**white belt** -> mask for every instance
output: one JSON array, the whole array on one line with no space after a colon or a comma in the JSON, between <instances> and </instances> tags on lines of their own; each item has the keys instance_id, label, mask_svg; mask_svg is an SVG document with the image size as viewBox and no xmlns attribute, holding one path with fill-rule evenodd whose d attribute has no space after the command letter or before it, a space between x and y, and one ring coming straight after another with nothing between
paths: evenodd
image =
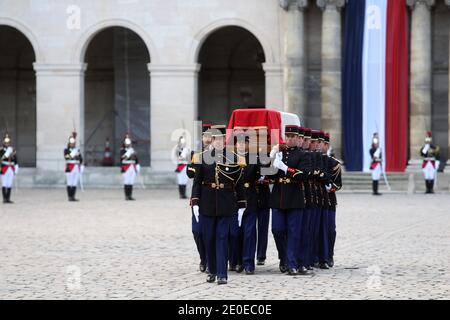
<instances>
[{"instance_id":1,"label":"white belt","mask_svg":"<svg viewBox=\"0 0 450 320\"><path fill-rule=\"evenodd\" d=\"M134 160L126 160L122 161L122 164L134 164L137 162Z\"/></svg>"},{"instance_id":2,"label":"white belt","mask_svg":"<svg viewBox=\"0 0 450 320\"><path fill-rule=\"evenodd\" d=\"M3 161L2 160L2 165L13 166L14 166L14 164L9 162Z\"/></svg>"},{"instance_id":3,"label":"white belt","mask_svg":"<svg viewBox=\"0 0 450 320\"><path fill-rule=\"evenodd\" d=\"M78 160L67 160L66 163L69 164L80 164L80 161Z\"/></svg>"},{"instance_id":4,"label":"white belt","mask_svg":"<svg viewBox=\"0 0 450 320\"><path fill-rule=\"evenodd\" d=\"M424 161L436 161L436 158L425 158Z\"/></svg>"}]
</instances>

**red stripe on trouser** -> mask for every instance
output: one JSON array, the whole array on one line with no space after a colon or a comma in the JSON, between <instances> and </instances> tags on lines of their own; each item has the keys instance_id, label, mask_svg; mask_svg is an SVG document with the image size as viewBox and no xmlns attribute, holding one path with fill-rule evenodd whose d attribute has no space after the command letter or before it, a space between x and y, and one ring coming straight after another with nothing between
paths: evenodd
<instances>
[{"instance_id":1,"label":"red stripe on trouser","mask_svg":"<svg viewBox=\"0 0 450 320\"><path fill-rule=\"evenodd\" d=\"M386 64L386 103L385 122L386 136L385 140L386 146L386 170L403 172L406 168L407 156L408 130L408 39L407 28L408 24L406 1L388 0L387 25Z\"/></svg>"}]
</instances>

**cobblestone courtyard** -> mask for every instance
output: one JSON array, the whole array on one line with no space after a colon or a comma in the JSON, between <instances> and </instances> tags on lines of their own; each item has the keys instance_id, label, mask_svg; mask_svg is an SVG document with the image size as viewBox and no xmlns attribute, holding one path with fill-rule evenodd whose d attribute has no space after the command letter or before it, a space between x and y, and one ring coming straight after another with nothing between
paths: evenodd
<instances>
[{"instance_id":1,"label":"cobblestone courtyard","mask_svg":"<svg viewBox=\"0 0 450 320\"><path fill-rule=\"evenodd\" d=\"M206 276L197 271L198 259L191 233L190 214L187 201L178 200L176 190L136 190L137 202L125 202L119 190L92 190L78 194L82 201L78 203L66 202L64 190L41 190L21 190L12 194L16 204L10 206L0 205L0 299L200 299L204 298L227 299L450 299L450 196L445 194L429 196L419 194L412 196L393 194L375 198L369 195L341 194L337 218L338 230L335 269L317 271L309 276L290 277L279 273L274 242L270 235L268 260L265 266L257 268L255 276L230 273L228 286L205 283Z\"/></svg>"}]
</instances>

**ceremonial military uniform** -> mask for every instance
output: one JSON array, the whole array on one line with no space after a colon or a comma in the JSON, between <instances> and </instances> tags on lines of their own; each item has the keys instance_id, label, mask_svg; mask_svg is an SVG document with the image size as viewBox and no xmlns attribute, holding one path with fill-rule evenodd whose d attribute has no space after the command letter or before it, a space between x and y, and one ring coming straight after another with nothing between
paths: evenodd
<instances>
[{"instance_id":1,"label":"ceremonial military uniform","mask_svg":"<svg viewBox=\"0 0 450 320\"><path fill-rule=\"evenodd\" d=\"M257 250L256 254L257 260L257 265L264 265L265 263L268 243L268 235L270 216L270 179L263 176L256 182L257 202ZM262 166L260 163L260 172Z\"/></svg>"},{"instance_id":2,"label":"ceremonial military uniform","mask_svg":"<svg viewBox=\"0 0 450 320\"><path fill-rule=\"evenodd\" d=\"M326 186L329 201L328 214L328 230L327 234L328 248L328 255L327 262L328 266L333 267L334 265L334 250L336 238L336 211L337 203L336 192L342 188L342 181L341 177L342 171L341 162L333 156L329 156L327 163L328 172L329 178L330 176L329 182ZM329 144L330 140L330 136L325 134L325 143Z\"/></svg>"},{"instance_id":3,"label":"ceremonial military uniform","mask_svg":"<svg viewBox=\"0 0 450 320\"><path fill-rule=\"evenodd\" d=\"M373 195L382 195L378 192L379 182L382 172L382 152L380 147L379 146L379 140L378 135L376 132L373 137L372 144L372 146L370 150L370 154L372 159L372 163L371 164L370 169L372 172L372 179Z\"/></svg>"},{"instance_id":4,"label":"ceremonial military uniform","mask_svg":"<svg viewBox=\"0 0 450 320\"><path fill-rule=\"evenodd\" d=\"M206 251L203 239L202 227L202 223L203 219L200 219L200 216L195 216L192 211L192 218L191 220L193 237L199 254L200 259L199 270L204 273L207 269L207 264ZM195 153L192 150L191 155L191 160L187 167L187 176L191 179L195 178L195 174L201 166L201 153ZM210 140L211 132L207 131L211 128L211 124L202 124L202 152L206 151L210 149Z\"/></svg>"},{"instance_id":5,"label":"ceremonial military uniform","mask_svg":"<svg viewBox=\"0 0 450 320\"><path fill-rule=\"evenodd\" d=\"M427 131L427 136L425 139L425 145L421 149L421 155L423 158L423 162L422 167L424 175L426 187L426 193L429 194L434 193L434 185L440 163L440 147L433 144L432 137L432 133Z\"/></svg>"},{"instance_id":6,"label":"ceremonial military uniform","mask_svg":"<svg viewBox=\"0 0 450 320\"><path fill-rule=\"evenodd\" d=\"M271 195L270 202L272 210L272 232L274 236L280 262L280 272L287 272L291 275L298 275L298 255L301 238L301 227L306 201L303 191L301 188L301 182L307 180L310 170L310 158L296 146L283 148L275 156L273 167L278 169L276 174L270 177L274 180L274 184ZM286 126L286 135L298 135L300 129L296 126Z\"/></svg>"},{"instance_id":7,"label":"ceremonial military uniform","mask_svg":"<svg viewBox=\"0 0 450 320\"><path fill-rule=\"evenodd\" d=\"M212 134L214 138L213 144L215 148L203 152L201 161L198 166L194 179L191 202L195 216L200 215L200 219L203 219L202 226L203 235L206 251L208 268L210 273L207 279L208 282L214 282L217 276L219 285L227 283L228 238L232 218L237 211L240 218L241 218L247 204L242 177L242 171L245 164L245 159L236 155L234 152L227 152L225 148L219 147L221 139L225 138L225 127L214 126L211 130L214 130Z\"/></svg>"},{"instance_id":8,"label":"ceremonial military uniform","mask_svg":"<svg viewBox=\"0 0 450 320\"><path fill-rule=\"evenodd\" d=\"M310 179L311 201L312 213L310 218L310 222L312 238L310 245L310 253L312 249L312 253L309 257L309 262L323 269L327 269L327 266L323 256L324 249L322 248L327 244L321 240L321 234L323 234L323 230L327 228L327 217L324 211L325 199L323 192L323 184L328 178L325 173L325 167L323 154L317 144L318 144L321 137L321 132L316 130L312 130L311 137L312 145L311 143L310 153L313 169L311 172Z\"/></svg>"},{"instance_id":9,"label":"ceremonial military uniform","mask_svg":"<svg viewBox=\"0 0 450 320\"><path fill-rule=\"evenodd\" d=\"M64 150L64 157L66 164L65 170L67 183L67 192L69 201L73 202L78 201L75 197L78 183L83 169L82 165L83 163L83 158L80 151L76 146L76 139L77 133L73 132L69 139L68 146Z\"/></svg>"},{"instance_id":10,"label":"ceremonial military uniform","mask_svg":"<svg viewBox=\"0 0 450 320\"><path fill-rule=\"evenodd\" d=\"M299 256L299 264L309 270L312 270L313 260L312 253L313 255L313 225L315 214L315 199L313 175L309 174L307 179L301 182L300 189L300 196L304 193L305 204L305 208L302 221L301 232L301 238ZM309 159L311 170L313 173L314 169L313 154L309 149L311 137L311 129L300 127L299 130L299 134L303 139L302 147L300 147L305 154Z\"/></svg>"},{"instance_id":11,"label":"ceremonial military uniform","mask_svg":"<svg viewBox=\"0 0 450 320\"><path fill-rule=\"evenodd\" d=\"M257 242L257 230L256 225L259 209L258 184L261 178L261 174L259 158L257 154L250 154L248 151L248 138L243 136L238 136L237 139L241 139L246 145L240 153L238 148L238 155L245 157L247 165L243 170L243 178L247 206L242 219L242 228L239 227L238 221L233 221L231 230L230 261L231 268L238 272L245 270L246 274L253 274L255 269L255 258Z\"/></svg>"},{"instance_id":12,"label":"ceremonial military uniform","mask_svg":"<svg viewBox=\"0 0 450 320\"><path fill-rule=\"evenodd\" d=\"M3 144L0 150L1 169L0 173L2 182L2 187L3 203L8 204L14 203L10 199L11 197L11 192L13 184L14 177L18 172L19 167L17 161L17 156L16 151L11 145L11 139L7 133L3 140Z\"/></svg>"},{"instance_id":13,"label":"ceremonial military uniform","mask_svg":"<svg viewBox=\"0 0 450 320\"><path fill-rule=\"evenodd\" d=\"M175 171L177 174L177 179L180 199L187 199L186 192L186 187L188 182L189 176L187 175L187 171L188 159L190 152L186 146L186 142L184 137L180 137L177 147L175 149L175 157L177 162L177 166Z\"/></svg>"},{"instance_id":14,"label":"ceremonial military uniform","mask_svg":"<svg viewBox=\"0 0 450 320\"><path fill-rule=\"evenodd\" d=\"M317 151L320 155L320 166L316 176L317 177L318 193L318 205L320 209L319 239L318 244L318 254L319 267L322 269L329 269L329 248L330 244L328 235L331 224L329 210L331 206L330 200L327 188L331 183L331 177L329 169L329 158L324 149L325 141L325 134L323 131L319 131L319 141L320 143Z\"/></svg>"},{"instance_id":15,"label":"ceremonial military uniform","mask_svg":"<svg viewBox=\"0 0 450 320\"><path fill-rule=\"evenodd\" d=\"M132 141L128 134L126 134L122 147L120 151L120 155L121 171L123 179L125 198L128 201L132 201L136 200L132 197L133 190L133 186L137 175L140 171L140 166L138 156L136 151L132 146Z\"/></svg>"}]
</instances>

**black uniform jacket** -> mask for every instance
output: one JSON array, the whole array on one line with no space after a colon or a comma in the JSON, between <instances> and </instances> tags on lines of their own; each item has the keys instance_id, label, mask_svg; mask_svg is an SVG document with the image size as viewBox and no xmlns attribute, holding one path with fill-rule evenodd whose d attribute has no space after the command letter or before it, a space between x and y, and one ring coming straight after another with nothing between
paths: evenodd
<instances>
[{"instance_id":1,"label":"black uniform jacket","mask_svg":"<svg viewBox=\"0 0 450 320\"><path fill-rule=\"evenodd\" d=\"M283 155L282 160L289 168L286 174L283 170L280 170L270 178L275 182L271 193L270 202L271 208L282 209L294 209L305 208L306 201L301 182L306 181L310 173L311 167L311 161L307 153L295 147L285 149L282 153Z\"/></svg>"},{"instance_id":2,"label":"black uniform jacket","mask_svg":"<svg viewBox=\"0 0 450 320\"><path fill-rule=\"evenodd\" d=\"M259 193L265 191L264 187L268 188L270 197L270 190L268 184L264 185L263 181L259 181L261 177L261 166L258 155L251 155L247 153L245 156L247 166L243 170L243 179L246 199L247 201L247 208L246 212L258 210L261 201Z\"/></svg>"},{"instance_id":3,"label":"black uniform jacket","mask_svg":"<svg viewBox=\"0 0 450 320\"><path fill-rule=\"evenodd\" d=\"M308 178L304 183L306 203L306 208L317 208L321 207L322 203L322 197L320 189L321 180L324 174L323 169L323 160L320 152L314 151L309 150L304 152L309 156L311 163L311 169L310 174Z\"/></svg>"},{"instance_id":4,"label":"black uniform jacket","mask_svg":"<svg viewBox=\"0 0 450 320\"><path fill-rule=\"evenodd\" d=\"M425 153L423 152L424 146L420 149L420 155L425 158L435 158L436 160L440 160L440 147L435 145L431 144L429 150Z\"/></svg>"},{"instance_id":5,"label":"black uniform jacket","mask_svg":"<svg viewBox=\"0 0 450 320\"><path fill-rule=\"evenodd\" d=\"M196 170L193 183L191 203L192 206L198 205L200 209L200 214L208 216L232 216L236 213L238 208L246 208L247 204L244 187L243 174L243 170L245 166L245 158L237 155L233 152L219 150L216 157L216 149L203 151L200 164L196 164ZM216 159L211 163L207 160Z\"/></svg>"},{"instance_id":6,"label":"black uniform jacket","mask_svg":"<svg viewBox=\"0 0 450 320\"><path fill-rule=\"evenodd\" d=\"M330 200L328 191L327 191L325 186L331 184L331 175L329 169L329 163L330 157L325 154L321 154L321 160L320 167L319 171L317 175L317 179L319 187L319 194L318 198L319 206L326 209L331 207L332 205Z\"/></svg>"},{"instance_id":7,"label":"black uniform jacket","mask_svg":"<svg viewBox=\"0 0 450 320\"><path fill-rule=\"evenodd\" d=\"M125 148L121 148L120 153L121 173L125 173L127 170L127 166L130 165L134 164L135 165L139 164L139 160L136 151L129 157L124 157L125 153L126 155L127 149Z\"/></svg>"},{"instance_id":8,"label":"black uniform jacket","mask_svg":"<svg viewBox=\"0 0 450 320\"><path fill-rule=\"evenodd\" d=\"M0 158L1 168L0 173L1 175L5 167L5 172L6 170L5 166L15 166L17 163L17 159L16 152L13 152L7 159L5 155L7 149L6 147L2 147L0 150ZM4 164L4 162L8 163L8 165L6 164Z\"/></svg>"},{"instance_id":9,"label":"black uniform jacket","mask_svg":"<svg viewBox=\"0 0 450 320\"><path fill-rule=\"evenodd\" d=\"M79 161L80 166L83 162L83 159L81 153L80 153L72 158L70 155L73 149L68 147L65 149L64 150L64 157L66 161ZM70 167L67 163L65 172L71 172Z\"/></svg>"},{"instance_id":10,"label":"black uniform jacket","mask_svg":"<svg viewBox=\"0 0 450 320\"><path fill-rule=\"evenodd\" d=\"M340 190L342 187L342 171L341 162L335 158L333 157L329 157L328 162L328 170L330 177L330 183L332 187L331 191L328 194L330 205L330 209L335 210L337 203L336 192Z\"/></svg>"}]
</instances>

